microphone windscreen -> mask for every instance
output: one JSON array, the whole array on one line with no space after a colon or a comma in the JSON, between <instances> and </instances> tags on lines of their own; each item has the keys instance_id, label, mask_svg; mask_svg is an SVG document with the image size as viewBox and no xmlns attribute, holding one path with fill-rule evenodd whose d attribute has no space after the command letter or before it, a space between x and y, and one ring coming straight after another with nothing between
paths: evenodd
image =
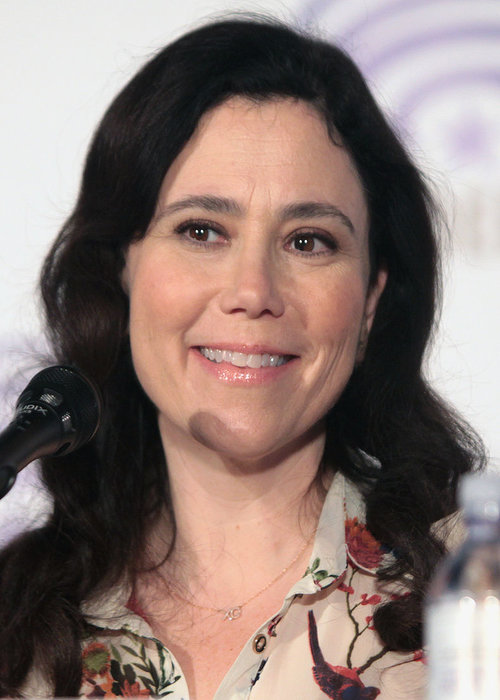
<instances>
[{"instance_id":1,"label":"microphone windscreen","mask_svg":"<svg viewBox=\"0 0 500 700\"><path fill-rule=\"evenodd\" d=\"M102 401L99 390L90 380L74 368L67 366L52 366L42 370L33 377L19 397L16 406L16 412L19 416L31 412L38 405L45 405L58 415L64 428L65 438L68 442L57 454L64 454L74 450L88 442L95 434L98 428L101 414Z\"/></svg>"}]
</instances>

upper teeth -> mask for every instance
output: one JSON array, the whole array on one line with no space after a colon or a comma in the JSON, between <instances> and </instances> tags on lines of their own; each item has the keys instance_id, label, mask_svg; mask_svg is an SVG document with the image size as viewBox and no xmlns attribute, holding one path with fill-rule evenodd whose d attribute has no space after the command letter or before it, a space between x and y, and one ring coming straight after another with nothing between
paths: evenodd
<instances>
[{"instance_id":1,"label":"upper teeth","mask_svg":"<svg viewBox=\"0 0 500 700\"><path fill-rule=\"evenodd\" d=\"M208 359L217 363L226 362L239 367L244 367L257 368L270 366L275 367L282 365L286 362L286 357L283 355L263 353L265 354L247 354L239 352L206 347L200 347L201 354Z\"/></svg>"}]
</instances>

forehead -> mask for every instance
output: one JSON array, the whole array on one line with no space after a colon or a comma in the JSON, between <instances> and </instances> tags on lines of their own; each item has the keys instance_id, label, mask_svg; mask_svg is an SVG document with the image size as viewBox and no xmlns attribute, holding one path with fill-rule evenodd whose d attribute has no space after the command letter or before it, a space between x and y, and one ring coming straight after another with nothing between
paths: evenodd
<instances>
[{"instance_id":1,"label":"forehead","mask_svg":"<svg viewBox=\"0 0 500 700\"><path fill-rule=\"evenodd\" d=\"M261 101L236 97L230 99L206 113L201 120L194 134L169 169L160 192L160 202L166 204L185 194L209 194L246 199L252 196L254 200L282 206L291 200L328 201L348 208L350 216L356 219L357 227L364 229L367 225L366 201L359 176L347 151L340 142L332 143L325 120L313 106L303 101L285 98Z\"/></svg>"}]
</instances>

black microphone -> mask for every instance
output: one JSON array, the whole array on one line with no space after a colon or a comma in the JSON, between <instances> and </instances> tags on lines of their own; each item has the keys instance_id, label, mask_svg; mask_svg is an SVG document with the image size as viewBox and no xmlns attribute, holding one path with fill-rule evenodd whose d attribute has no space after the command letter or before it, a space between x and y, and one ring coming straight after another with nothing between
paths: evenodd
<instances>
[{"instance_id":1,"label":"black microphone","mask_svg":"<svg viewBox=\"0 0 500 700\"><path fill-rule=\"evenodd\" d=\"M29 463L43 455L66 455L87 443L96 433L99 423L101 411L101 397L96 387L78 371L69 366L53 366L42 370L32 378L17 401L15 418L0 435L0 499L13 487L18 472Z\"/></svg>"}]
</instances>

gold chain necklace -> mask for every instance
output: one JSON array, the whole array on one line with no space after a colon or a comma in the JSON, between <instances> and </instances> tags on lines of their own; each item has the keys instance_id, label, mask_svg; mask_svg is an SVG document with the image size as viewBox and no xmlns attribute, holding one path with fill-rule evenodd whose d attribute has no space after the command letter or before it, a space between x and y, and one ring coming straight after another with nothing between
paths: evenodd
<instances>
[{"instance_id":1,"label":"gold chain necklace","mask_svg":"<svg viewBox=\"0 0 500 700\"><path fill-rule=\"evenodd\" d=\"M180 595L175 590L173 593L176 597L194 608L223 614L223 620L232 621L238 619L242 614L243 607L247 605L258 597L267 590L283 576L299 559L309 545L315 534L316 529L311 536L289 564L284 568L268 583L244 602L226 609L200 605Z\"/></svg>"}]
</instances>

